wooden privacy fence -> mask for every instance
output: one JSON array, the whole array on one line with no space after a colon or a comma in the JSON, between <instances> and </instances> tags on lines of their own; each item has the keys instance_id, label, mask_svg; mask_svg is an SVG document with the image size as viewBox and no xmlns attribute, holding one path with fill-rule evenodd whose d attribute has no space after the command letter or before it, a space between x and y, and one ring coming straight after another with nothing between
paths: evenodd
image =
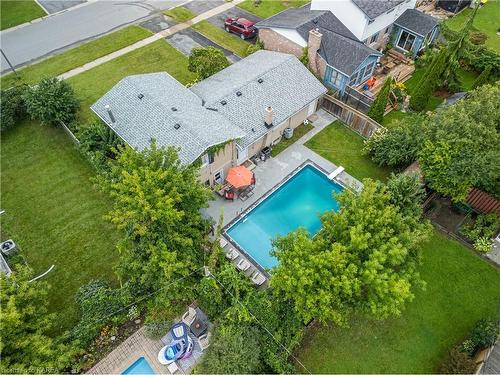
<instances>
[{"instance_id":1,"label":"wooden privacy fence","mask_svg":"<svg viewBox=\"0 0 500 375\"><path fill-rule=\"evenodd\" d=\"M355 109L343 102L329 95L324 95L321 104L322 108L335 116L351 129L360 135L364 138L369 138L379 129L384 127L363 113Z\"/></svg>"}]
</instances>

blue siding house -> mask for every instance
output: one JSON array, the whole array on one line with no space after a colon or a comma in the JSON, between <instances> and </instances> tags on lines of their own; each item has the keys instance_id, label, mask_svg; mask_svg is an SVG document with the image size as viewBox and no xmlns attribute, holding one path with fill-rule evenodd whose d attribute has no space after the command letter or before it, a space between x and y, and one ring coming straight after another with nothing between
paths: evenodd
<instances>
[{"instance_id":1,"label":"blue siding house","mask_svg":"<svg viewBox=\"0 0 500 375\"><path fill-rule=\"evenodd\" d=\"M439 34L439 25L437 20L431 16L414 9L407 9L395 22L393 28L392 41L395 48L404 53L409 53L414 59L420 51L424 49L435 41Z\"/></svg>"}]
</instances>

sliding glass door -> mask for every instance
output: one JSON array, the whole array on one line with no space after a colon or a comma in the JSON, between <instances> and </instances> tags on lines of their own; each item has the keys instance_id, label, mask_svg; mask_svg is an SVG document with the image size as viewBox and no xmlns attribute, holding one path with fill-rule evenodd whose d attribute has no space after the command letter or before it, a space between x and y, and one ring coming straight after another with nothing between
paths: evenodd
<instances>
[{"instance_id":1,"label":"sliding glass door","mask_svg":"<svg viewBox=\"0 0 500 375\"><path fill-rule=\"evenodd\" d=\"M415 35L411 34L406 31L403 30L400 36L399 40L397 44L398 47L407 51L411 51L412 48L415 41Z\"/></svg>"}]
</instances>

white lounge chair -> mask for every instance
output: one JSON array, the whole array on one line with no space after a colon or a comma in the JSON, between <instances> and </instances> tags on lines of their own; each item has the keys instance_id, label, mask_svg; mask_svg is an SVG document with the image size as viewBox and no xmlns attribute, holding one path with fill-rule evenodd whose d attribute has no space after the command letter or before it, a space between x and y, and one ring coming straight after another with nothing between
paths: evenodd
<instances>
[{"instance_id":1,"label":"white lounge chair","mask_svg":"<svg viewBox=\"0 0 500 375\"><path fill-rule=\"evenodd\" d=\"M251 279L254 284L258 286L262 285L266 280L266 278L258 271L256 271L252 276L252 278Z\"/></svg>"},{"instance_id":2,"label":"white lounge chair","mask_svg":"<svg viewBox=\"0 0 500 375\"><path fill-rule=\"evenodd\" d=\"M182 320L186 325L190 326L194 321L196 317L196 311L194 308L190 307L189 307L187 312L182 316Z\"/></svg>"},{"instance_id":3,"label":"white lounge chair","mask_svg":"<svg viewBox=\"0 0 500 375\"><path fill-rule=\"evenodd\" d=\"M210 344L211 333L209 332L199 337L198 340L200 347L202 351L208 348Z\"/></svg>"},{"instance_id":4,"label":"white lounge chair","mask_svg":"<svg viewBox=\"0 0 500 375\"><path fill-rule=\"evenodd\" d=\"M180 368L178 366L175 361L171 363L167 366L167 368L170 374L177 374L175 373L180 372Z\"/></svg>"},{"instance_id":5,"label":"white lounge chair","mask_svg":"<svg viewBox=\"0 0 500 375\"><path fill-rule=\"evenodd\" d=\"M227 251L226 256L226 258L232 261L233 260L235 260L238 256L239 255L237 251L235 249L231 248Z\"/></svg>"},{"instance_id":6,"label":"white lounge chair","mask_svg":"<svg viewBox=\"0 0 500 375\"><path fill-rule=\"evenodd\" d=\"M219 241L221 248L224 248L228 243L226 239L222 237L221 237Z\"/></svg>"},{"instance_id":7,"label":"white lounge chair","mask_svg":"<svg viewBox=\"0 0 500 375\"><path fill-rule=\"evenodd\" d=\"M237 268L241 271L245 271L249 269L250 265L250 263L245 259L241 259L236 265Z\"/></svg>"}]
</instances>

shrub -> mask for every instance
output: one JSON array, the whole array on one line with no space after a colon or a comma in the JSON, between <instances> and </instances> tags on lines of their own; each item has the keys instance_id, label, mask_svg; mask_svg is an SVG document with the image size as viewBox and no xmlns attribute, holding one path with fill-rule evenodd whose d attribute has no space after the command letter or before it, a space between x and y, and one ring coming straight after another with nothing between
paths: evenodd
<instances>
[{"instance_id":1,"label":"shrub","mask_svg":"<svg viewBox=\"0 0 500 375\"><path fill-rule=\"evenodd\" d=\"M78 135L80 142L80 149L87 157L96 170L101 171L107 170L107 163L109 159L114 159L119 145L123 144L120 138L108 127L99 120L95 119L87 125L79 128Z\"/></svg>"},{"instance_id":2,"label":"shrub","mask_svg":"<svg viewBox=\"0 0 500 375\"><path fill-rule=\"evenodd\" d=\"M160 320L154 320L150 321L145 322L145 333L147 337L157 340L161 338L167 333L170 328L172 324L170 321Z\"/></svg>"},{"instance_id":3,"label":"shrub","mask_svg":"<svg viewBox=\"0 0 500 375\"><path fill-rule=\"evenodd\" d=\"M499 327L497 324L497 322L491 319L481 319L476 325L471 334L471 338L475 345L476 350L480 350L494 345L500 333Z\"/></svg>"},{"instance_id":4,"label":"shrub","mask_svg":"<svg viewBox=\"0 0 500 375\"><path fill-rule=\"evenodd\" d=\"M449 374L471 374L475 372L476 367L474 362L472 358L465 352L461 350L457 346L448 352L445 358L441 364L439 368L438 373Z\"/></svg>"},{"instance_id":5,"label":"shrub","mask_svg":"<svg viewBox=\"0 0 500 375\"><path fill-rule=\"evenodd\" d=\"M425 197L425 191L418 175L412 174L413 175L405 174L395 174L393 172L387 182L387 188L391 196L390 203L399 208L399 210L403 215L413 217L419 217L422 213L422 204Z\"/></svg>"},{"instance_id":6,"label":"shrub","mask_svg":"<svg viewBox=\"0 0 500 375\"><path fill-rule=\"evenodd\" d=\"M301 54L300 60L303 64L303 65L307 67L309 66L309 62L308 47L304 47L302 51L302 56Z\"/></svg>"},{"instance_id":7,"label":"shrub","mask_svg":"<svg viewBox=\"0 0 500 375\"><path fill-rule=\"evenodd\" d=\"M386 78L386 79L382 88L377 97L371 106L369 111L368 116L379 123L383 122L383 118L387 104L391 89L393 78L390 76Z\"/></svg>"},{"instance_id":8,"label":"shrub","mask_svg":"<svg viewBox=\"0 0 500 375\"><path fill-rule=\"evenodd\" d=\"M193 48L189 57L188 70L197 74L200 79L205 79L229 66L230 64L227 58L221 50L211 46L206 47L201 47Z\"/></svg>"},{"instance_id":9,"label":"shrub","mask_svg":"<svg viewBox=\"0 0 500 375\"><path fill-rule=\"evenodd\" d=\"M492 65L488 65L481 73L476 79L473 84L472 88L475 89L487 83L490 77L492 69Z\"/></svg>"},{"instance_id":10,"label":"shrub","mask_svg":"<svg viewBox=\"0 0 500 375\"><path fill-rule=\"evenodd\" d=\"M17 86L7 90L2 90L0 96L0 130L4 131L13 127L23 119L26 115L26 110L23 98L22 97L26 90L26 86Z\"/></svg>"},{"instance_id":11,"label":"shrub","mask_svg":"<svg viewBox=\"0 0 500 375\"><path fill-rule=\"evenodd\" d=\"M471 242L475 242L481 238L491 239L494 235L500 226L500 220L494 212L489 214L484 214L478 215L475 221L471 223L465 225L460 228L461 233L467 237Z\"/></svg>"},{"instance_id":12,"label":"shrub","mask_svg":"<svg viewBox=\"0 0 500 375\"><path fill-rule=\"evenodd\" d=\"M44 78L37 85L26 92L23 96L28 114L34 119L38 120L43 124L47 124L58 125L62 122L68 125L75 119L77 110L79 109L79 102L72 87L66 81L55 78Z\"/></svg>"},{"instance_id":13,"label":"shrub","mask_svg":"<svg viewBox=\"0 0 500 375\"><path fill-rule=\"evenodd\" d=\"M264 49L264 44L258 37L255 43L256 44L250 44L247 49L247 55L249 55L258 51Z\"/></svg>"},{"instance_id":14,"label":"shrub","mask_svg":"<svg viewBox=\"0 0 500 375\"><path fill-rule=\"evenodd\" d=\"M486 41L488 37L485 33L478 31L474 31L470 33L469 38L470 42L475 45L483 45Z\"/></svg>"},{"instance_id":15,"label":"shrub","mask_svg":"<svg viewBox=\"0 0 500 375\"><path fill-rule=\"evenodd\" d=\"M486 237L481 237L475 241L473 245L476 250L481 253L487 253L492 250L491 249L492 243L491 239L490 239Z\"/></svg>"}]
</instances>

